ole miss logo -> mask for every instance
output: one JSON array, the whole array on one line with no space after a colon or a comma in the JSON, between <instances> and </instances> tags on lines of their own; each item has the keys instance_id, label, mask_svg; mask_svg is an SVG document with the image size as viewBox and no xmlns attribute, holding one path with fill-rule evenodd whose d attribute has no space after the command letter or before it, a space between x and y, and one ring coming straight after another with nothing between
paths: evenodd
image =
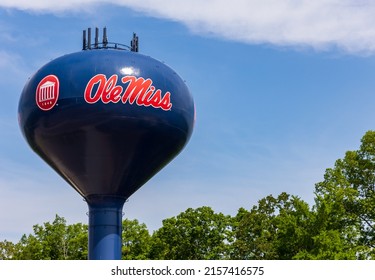
<instances>
[{"instance_id":1,"label":"ole miss logo","mask_svg":"<svg viewBox=\"0 0 375 280\"><path fill-rule=\"evenodd\" d=\"M39 82L39 83L36 89L36 103L38 107L42 110L47 111L53 108L57 102L59 95L59 82L58 78L54 75L49 75L45 77Z\"/></svg>"},{"instance_id":2,"label":"ole miss logo","mask_svg":"<svg viewBox=\"0 0 375 280\"><path fill-rule=\"evenodd\" d=\"M122 102L123 103L135 104L139 106L151 106L166 111L170 110L172 106L171 99L171 94L168 90L164 95L160 89L156 89L151 79L144 79L143 77L127 76L121 78L121 81L125 87L121 85L117 85L118 79L118 75L112 75L109 79L103 74L98 74L90 79L85 89L84 96L85 101L90 104L93 104L99 101L105 104Z\"/></svg>"}]
</instances>

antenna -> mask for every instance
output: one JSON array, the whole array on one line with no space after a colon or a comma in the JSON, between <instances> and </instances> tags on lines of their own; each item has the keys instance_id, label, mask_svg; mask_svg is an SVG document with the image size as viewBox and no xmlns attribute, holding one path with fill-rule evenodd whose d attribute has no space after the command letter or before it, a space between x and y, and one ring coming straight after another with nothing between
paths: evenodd
<instances>
[{"instance_id":1,"label":"antenna","mask_svg":"<svg viewBox=\"0 0 375 280\"><path fill-rule=\"evenodd\" d=\"M108 43L107 34L107 30L105 26L103 29L103 39L102 43L104 48L106 48Z\"/></svg>"},{"instance_id":2,"label":"antenna","mask_svg":"<svg viewBox=\"0 0 375 280\"><path fill-rule=\"evenodd\" d=\"M138 52L139 50L139 40L137 35L135 34L137 33L133 33L133 37L131 43L131 51L134 52Z\"/></svg>"},{"instance_id":3,"label":"antenna","mask_svg":"<svg viewBox=\"0 0 375 280\"><path fill-rule=\"evenodd\" d=\"M88 49L91 49L91 28L88 28L88 41L87 46L88 44Z\"/></svg>"},{"instance_id":4,"label":"antenna","mask_svg":"<svg viewBox=\"0 0 375 280\"><path fill-rule=\"evenodd\" d=\"M99 46L99 28L96 27L95 30L95 48L97 49Z\"/></svg>"},{"instance_id":5,"label":"antenna","mask_svg":"<svg viewBox=\"0 0 375 280\"><path fill-rule=\"evenodd\" d=\"M83 37L82 50L86 50L87 48L86 34L86 30L83 30Z\"/></svg>"}]
</instances>

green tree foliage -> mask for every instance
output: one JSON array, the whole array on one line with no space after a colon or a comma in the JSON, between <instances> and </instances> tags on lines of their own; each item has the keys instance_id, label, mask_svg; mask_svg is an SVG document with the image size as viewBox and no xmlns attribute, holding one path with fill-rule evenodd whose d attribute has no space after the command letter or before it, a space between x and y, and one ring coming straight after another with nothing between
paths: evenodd
<instances>
[{"instance_id":1,"label":"green tree foliage","mask_svg":"<svg viewBox=\"0 0 375 280\"><path fill-rule=\"evenodd\" d=\"M9 260L13 259L13 257L15 253L15 244L12 242L5 240L0 242L0 260Z\"/></svg>"},{"instance_id":2,"label":"green tree foliage","mask_svg":"<svg viewBox=\"0 0 375 280\"><path fill-rule=\"evenodd\" d=\"M20 241L15 246L15 251L12 259L41 260L78 260L87 259L87 226L80 223L70 225L66 225L66 220L63 218L56 215L55 219L52 223L47 222L42 225L34 225L33 230L34 234L23 235Z\"/></svg>"},{"instance_id":3,"label":"green tree foliage","mask_svg":"<svg viewBox=\"0 0 375 280\"><path fill-rule=\"evenodd\" d=\"M309 233L312 214L307 203L303 202L300 198L283 193L276 198L270 195L259 201L258 205L253 207L250 211L241 208L234 220L234 234L235 240L233 243L231 255L231 259L253 259L258 260L269 259L292 259L300 249L310 245Z\"/></svg>"},{"instance_id":4,"label":"green tree foliage","mask_svg":"<svg viewBox=\"0 0 375 280\"><path fill-rule=\"evenodd\" d=\"M151 244L151 237L147 228L144 223L140 224L137 219L133 220L125 219L122 223L122 259L133 260L138 260L147 259Z\"/></svg>"},{"instance_id":5,"label":"green tree foliage","mask_svg":"<svg viewBox=\"0 0 375 280\"><path fill-rule=\"evenodd\" d=\"M163 226L152 235L152 246L150 252L150 259L200 260L215 259L226 259L230 245L231 235L231 218L221 213L216 213L209 207L202 207L195 209L189 208L184 212L175 217L163 220Z\"/></svg>"},{"instance_id":6,"label":"green tree foliage","mask_svg":"<svg viewBox=\"0 0 375 280\"><path fill-rule=\"evenodd\" d=\"M362 137L360 149L356 151L350 151L346 152L345 157L336 161L334 167L327 169L323 181L316 185L315 209L317 222L314 231L314 239L315 257L323 259L365 259L374 258L375 236L375 131L369 131Z\"/></svg>"}]
</instances>

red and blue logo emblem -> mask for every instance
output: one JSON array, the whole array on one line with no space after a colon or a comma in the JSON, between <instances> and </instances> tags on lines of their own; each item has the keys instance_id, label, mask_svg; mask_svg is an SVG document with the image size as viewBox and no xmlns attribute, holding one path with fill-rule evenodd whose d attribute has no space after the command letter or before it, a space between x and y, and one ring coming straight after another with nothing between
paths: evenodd
<instances>
[{"instance_id":1,"label":"red and blue logo emblem","mask_svg":"<svg viewBox=\"0 0 375 280\"><path fill-rule=\"evenodd\" d=\"M39 83L36 89L36 103L39 108L44 111L46 111L50 110L56 105L59 95L59 79L54 75L49 75L45 77L39 82Z\"/></svg>"}]
</instances>

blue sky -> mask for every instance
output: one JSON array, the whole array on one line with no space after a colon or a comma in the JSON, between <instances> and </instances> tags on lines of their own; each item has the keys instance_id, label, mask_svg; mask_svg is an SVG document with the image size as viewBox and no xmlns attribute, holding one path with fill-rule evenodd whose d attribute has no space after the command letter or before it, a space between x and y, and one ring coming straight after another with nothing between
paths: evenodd
<instances>
[{"instance_id":1,"label":"blue sky","mask_svg":"<svg viewBox=\"0 0 375 280\"><path fill-rule=\"evenodd\" d=\"M174 216L190 207L211 206L215 211L235 215L240 207L250 208L260 199L269 194L277 195L284 191L298 196L313 205L314 184L322 180L326 168L332 167L336 159L343 157L345 151L357 149L364 133L375 128L375 74L375 32L373 15L375 4L369 1L348 0L290 1L273 0L227 1L172 1L168 0L146 1L101 1L81 0L56 3L45 1L0 0L0 158L0 240L18 241L22 234L32 232L32 225L52 220L56 214L65 217L69 223L82 222L87 223L87 206L80 196L31 150L21 135L17 120L18 99L27 78L47 62L62 55L81 50L82 29L107 26L109 40L128 44L134 31L140 36L140 52L165 62L179 73L187 83L195 99L197 114L196 126L190 141L182 153L131 197L124 207L125 217L145 223L151 231L160 227L163 219Z\"/></svg>"}]
</instances>

